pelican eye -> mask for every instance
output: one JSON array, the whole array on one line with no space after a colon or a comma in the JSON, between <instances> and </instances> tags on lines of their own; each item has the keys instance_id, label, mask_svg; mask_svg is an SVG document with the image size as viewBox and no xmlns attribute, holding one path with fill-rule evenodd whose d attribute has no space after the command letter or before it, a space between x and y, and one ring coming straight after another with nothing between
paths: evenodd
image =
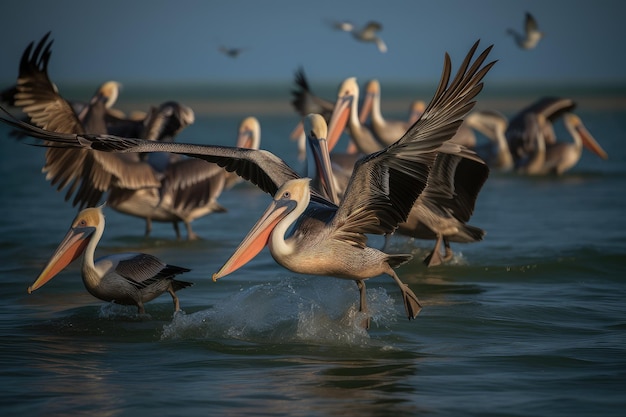
<instances>
[{"instance_id":1,"label":"pelican eye","mask_svg":"<svg viewBox=\"0 0 626 417\"><path fill-rule=\"evenodd\" d=\"M81 221L80 219L79 226L86 226L87 224L86 220L82 219Z\"/></svg>"},{"instance_id":2,"label":"pelican eye","mask_svg":"<svg viewBox=\"0 0 626 417\"><path fill-rule=\"evenodd\" d=\"M289 199L291 197L291 193L289 191L285 191L283 195L284 200L285 199Z\"/></svg>"}]
</instances>

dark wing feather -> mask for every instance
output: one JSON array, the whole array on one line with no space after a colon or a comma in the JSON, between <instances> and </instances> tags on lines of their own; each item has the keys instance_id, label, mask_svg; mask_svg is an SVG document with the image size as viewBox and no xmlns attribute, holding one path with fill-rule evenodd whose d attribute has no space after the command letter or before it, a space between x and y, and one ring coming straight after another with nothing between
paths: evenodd
<instances>
[{"instance_id":1,"label":"dark wing feather","mask_svg":"<svg viewBox=\"0 0 626 417\"><path fill-rule=\"evenodd\" d=\"M448 55L445 56L444 67L439 85L433 98L422 115L397 142L378 152L364 157L356 165L344 196L344 200L333 221L336 231L334 237L358 246L364 246L367 238L363 234L384 234L391 233L396 229L398 224L405 221L415 201L426 186L430 170L436 158L436 152L446 141L454 136L464 117L475 104L473 100L482 88L482 79L495 62L483 65L492 47L486 48L470 67L470 63L478 46L478 42L473 45L460 67L454 80L450 84L451 63ZM455 145L448 143L448 150L454 149Z\"/></svg>"},{"instance_id":2,"label":"dark wing feather","mask_svg":"<svg viewBox=\"0 0 626 417\"><path fill-rule=\"evenodd\" d=\"M139 289L145 288L159 281L166 279L172 279L179 274L190 271L190 269L169 265L164 263L160 260L152 255L139 253L134 257L120 261L116 267L115 272L126 279Z\"/></svg>"}]
</instances>

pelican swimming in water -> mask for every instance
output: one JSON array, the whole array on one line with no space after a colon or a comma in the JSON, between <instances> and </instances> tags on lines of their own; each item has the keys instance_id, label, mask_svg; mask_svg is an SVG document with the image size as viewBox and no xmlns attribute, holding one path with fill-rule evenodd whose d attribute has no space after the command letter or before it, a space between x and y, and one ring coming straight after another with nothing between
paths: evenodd
<instances>
[{"instance_id":1,"label":"pelican swimming in water","mask_svg":"<svg viewBox=\"0 0 626 417\"><path fill-rule=\"evenodd\" d=\"M409 116L407 120L399 120L387 119L383 116L381 108L381 91L380 82L376 79L372 79L366 84L365 95L359 118L361 123L365 123L365 119L362 115L369 116L371 129L378 139L382 143L386 146L398 140L419 117L424 110L425 105L421 100L417 100L412 103L409 112Z\"/></svg>"},{"instance_id":2,"label":"pelican swimming in water","mask_svg":"<svg viewBox=\"0 0 626 417\"><path fill-rule=\"evenodd\" d=\"M466 117L465 122L467 126L483 134L488 140L488 142L470 147L490 168L502 172L512 171L514 166L513 157L510 151L505 133L508 126L508 119L499 112L492 110L473 111Z\"/></svg>"},{"instance_id":3,"label":"pelican swimming in water","mask_svg":"<svg viewBox=\"0 0 626 417\"><path fill-rule=\"evenodd\" d=\"M135 305L139 314L145 314L144 304L167 292L171 295L175 311L180 311L180 306L176 291L193 285L192 283L174 279L177 275L190 271L190 269L167 264L153 255L142 253L121 253L104 256L94 260L95 249L103 234L105 226L105 221L101 206L82 210L75 218L69 230L34 283L27 289L30 294L45 284L84 253L81 270L82 280L88 292L98 299L123 305Z\"/></svg>"},{"instance_id":4,"label":"pelican swimming in water","mask_svg":"<svg viewBox=\"0 0 626 417\"><path fill-rule=\"evenodd\" d=\"M515 43L521 48L526 50L535 48L540 40L543 38L543 33L539 30L538 25L534 17L530 13L526 12L525 16L524 25L524 32L520 33L513 29L508 29L507 33L513 36Z\"/></svg>"},{"instance_id":5,"label":"pelican swimming in water","mask_svg":"<svg viewBox=\"0 0 626 417\"><path fill-rule=\"evenodd\" d=\"M68 134L51 132L5 117L0 120L20 129L32 137L56 142L56 146L65 146L112 152L175 152L217 163L230 171L234 171L274 196L273 203L261 220L254 226L232 256L215 275L214 279L224 277L247 263L267 244L275 261L295 272L355 280L360 292L360 311L367 312L364 280L383 274L391 276L401 290L406 313L409 319L415 318L422 306L409 287L400 280L394 269L411 259L411 254L388 254L367 245L367 234L391 234L407 217L414 203L426 185L431 167L439 151L454 152L459 146L448 142L474 104L474 99L482 88L482 79L496 62L484 63L492 47L488 47L471 63L479 43L475 42L467 55L454 79L450 82L451 62L446 53L441 80L433 98L420 119L395 143L360 160L355 167L341 204L337 206L310 187L310 179L304 179L276 156L266 151L230 147L157 142L115 137L108 135ZM336 119L345 121L349 102L340 103ZM332 119L330 125L341 125Z\"/></svg>"},{"instance_id":6,"label":"pelican swimming in water","mask_svg":"<svg viewBox=\"0 0 626 417\"><path fill-rule=\"evenodd\" d=\"M582 155L583 146L602 159L607 159L608 155L584 125L581 118L572 113L577 104L571 99L555 97L543 97L520 111L510 119L509 124L505 133L510 151L513 157L515 168L518 172L540 174L552 173L560 175L576 165ZM553 125L561 118L574 143L557 140ZM538 154L537 146L542 146L542 140L545 144L545 155ZM537 128L541 129L541 137L539 141L533 133ZM537 157L545 159L544 165L540 167L537 161ZM534 165L529 169L528 164Z\"/></svg>"}]
</instances>

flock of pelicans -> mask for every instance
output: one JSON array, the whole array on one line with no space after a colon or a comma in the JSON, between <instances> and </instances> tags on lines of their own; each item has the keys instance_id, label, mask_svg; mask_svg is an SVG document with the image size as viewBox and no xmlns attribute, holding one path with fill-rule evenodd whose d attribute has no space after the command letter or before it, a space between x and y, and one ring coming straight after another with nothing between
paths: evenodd
<instances>
[{"instance_id":1,"label":"flock of pelicans","mask_svg":"<svg viewBox=\"0 0 626 417\"><path fill-rule=\"evenodd\" d=\"M38 42L29 44L22 56L16 85L3 90L0 121L14 128L12 135L35 137L48 147L43 171L52 185L66 192L66 198L81 209L61 243L28 291L37 290L82 254L82 279L87 290L100 300L135 306L143 314L145 303L169 291L177 312L180 308L176 291L193 284L175 278L190 269L167 264L149 254L121 253L94 259L95 250L104 230L103 200L110 209L145 219L147 236L153 221L172 223L179 239L179 221L186 225L188 239L197 238L190 225L195 218L225 209L216 201L222 192L245 179L273 197L271 205L212 279L216 280L234 272L268 246L275 261L293 272L354 280L359 288L363 327L369 327L364 280L381 275L389 275L399 287L408 319L416 318L422 306L418 298L393 270L412 259L411 254L391 254L368 245L368 234L390 236L395 233L436 242L425 263L433 267L452 258L450 242L474 242L482 239L485 231L469 224L476 199L491 169L529 174L562 174L578 162L584 145L605 159L607 155L573 112L576 103L566 98L542 98L509 119L494 111L472 111L484 77L496 62L487 62L490 46L475 57L479 43L473 45L453 78L451 61L446 53L439 85L430 103L415 102L407 120L386 120L381 113L381 87L376 79L368 83L359 109L359 87L354 77L343 81L333 102L314 95L302 71L297 72L293 103L302 119L293 134L309 151L306 178L268 151L260 150L260 124L253 116L242 121L235 147L176 143L176 134L195 121L193 110L177 102L166 102L144 114L128 117L114 108L119 86L116 82L103 83L88 103L66 101L46 74L53 42L47 34ZM553 122L562 117L574 142L559 141L554 134ZM344 153L333 150L343 132L350 136L350 147ZM20 109L25 119L15 118L4 106ZM474 131L481 132L490 142L479 146Z\"/></svg>"}]
</instances>

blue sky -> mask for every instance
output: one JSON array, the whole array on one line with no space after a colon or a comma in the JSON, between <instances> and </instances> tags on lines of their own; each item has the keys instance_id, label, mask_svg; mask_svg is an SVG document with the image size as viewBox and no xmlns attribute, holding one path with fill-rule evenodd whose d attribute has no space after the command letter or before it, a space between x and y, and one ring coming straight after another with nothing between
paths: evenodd
<instances>
[{"instance_id":1,"label":"blue sky","mask_svg":"<svg viewBox=\"0 0 626 417\"><path fill-rule=\"evenodd\" d=\"M337 83L349 76L401 81L436 82L440 75L444 53L448 51L457 66L474 41L480 39L483 46L495 44L492 57L500 61L490 74L490 79L509 82L626 82L626 57L624 46L626 38L626 1L507 1L501 0L357 1L321 0L309 1L281 0L149 1L111 0L98 2L61 0L53 1L13 0L2 5L0 80L10 82L15 79L21 54L26 45L51 30L55 40L49 73L57 83L84 82L99 83L110 78L125 83L178 82L290 82L297 67L302 65L311 80ZM346 33L332 31L325 21L346 19L360 25L374 18L383 24L381 35L389 47L388 53L380 54L373 44L358 43ZM519 50L505 31L508 27L521 30L526 10L534 14L546 36L535 50ZM248 48L237 60L224 56L216 49L222 45Z\"/></svg>"}]
</instances>

